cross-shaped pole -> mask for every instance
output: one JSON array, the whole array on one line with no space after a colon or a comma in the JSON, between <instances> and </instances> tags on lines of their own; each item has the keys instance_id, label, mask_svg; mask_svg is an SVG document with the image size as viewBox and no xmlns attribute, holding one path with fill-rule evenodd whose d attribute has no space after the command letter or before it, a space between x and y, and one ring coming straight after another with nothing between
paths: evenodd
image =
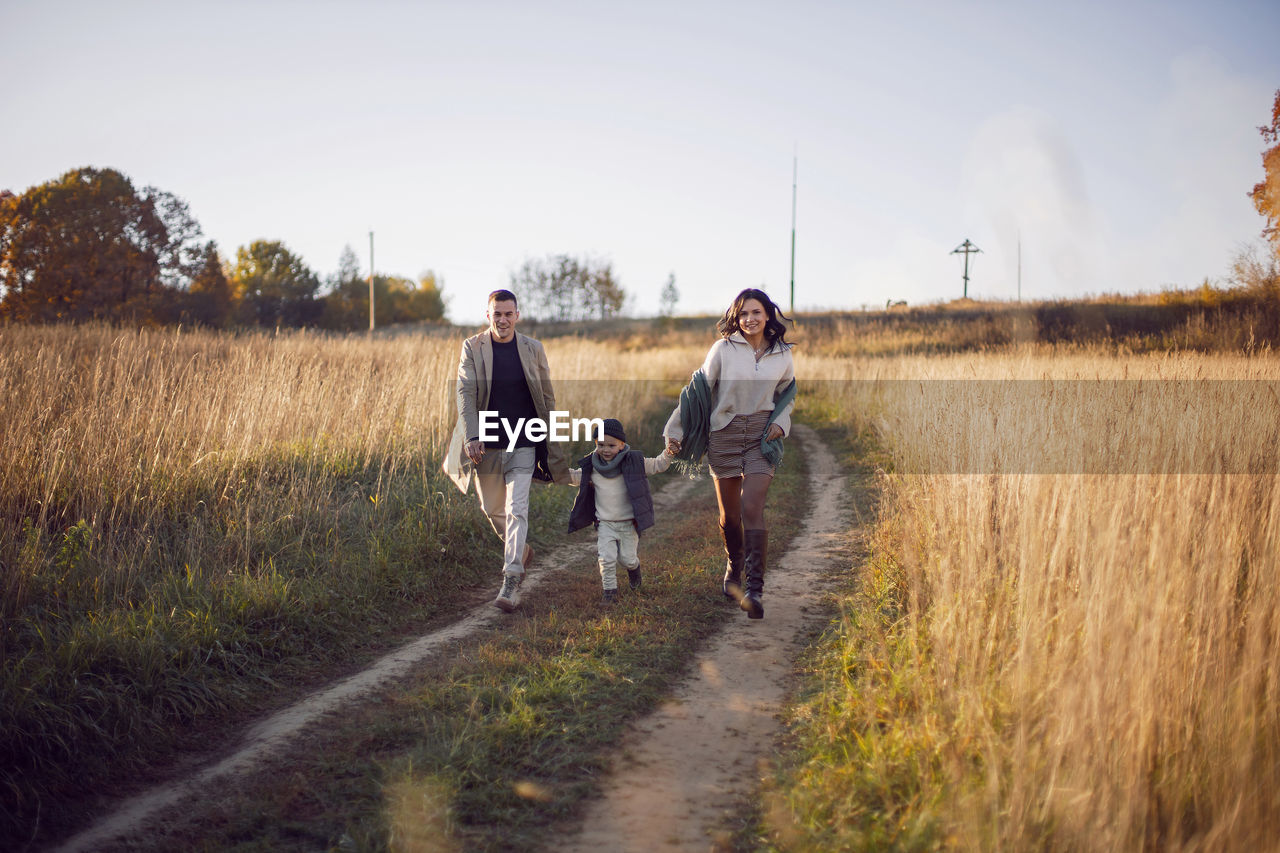
<instances>
[{"instance_id":1,"label":"cross-shaped pole","mask_svg":"<svg viewBox=\"0 0 1280 853\"><path fill-rule=\"evenodd\" d=\"M953 254L960 253L964 255L964 271L963 275L964 289L963 296L967 299L967 290L969 279L969 254L976 253L983 251L973 244L966 238L962 244L950 253Z\"/></svg>"}]
</instances>

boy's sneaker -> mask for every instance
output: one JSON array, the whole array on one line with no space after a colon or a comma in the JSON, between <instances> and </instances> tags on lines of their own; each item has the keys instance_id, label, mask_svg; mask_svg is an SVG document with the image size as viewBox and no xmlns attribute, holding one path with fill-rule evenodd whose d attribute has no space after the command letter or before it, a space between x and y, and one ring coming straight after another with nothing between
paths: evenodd
<instances>
[{"instance_id":1,"label":"boy's sneaker","mask_svg":"<svg viewBox=\"0 0 1280 853\"><path fill-rule=\"evenodd\" d=\"M508 574L503 577L505 578L499 594L494 603L496 607L508 613L512 612L520 605L520 587L523 576Z\"/></svg>"},{"instance_id":2,"label":"boy's sneaker","mask_svg":"<svg viewBox=\"0 0 1280 853\"><path fill-rule=\"evenodd\" d=\"M614 589L607 589L603 590L602 604L615 604L618 600L618 591L615 587Z\"/></svg>"},{"instance_id":3,"label":"boy's sneaker","mask_svg":"<svg viewBox=\"0 0 1280 853\"><path fill-rule=\"evenodd\" d=\"M631 590L636 590L640 588L642 584L642 577L640 568L638 565L632 569L627 569L627 574Z\"/></svg>"}]
</instances>

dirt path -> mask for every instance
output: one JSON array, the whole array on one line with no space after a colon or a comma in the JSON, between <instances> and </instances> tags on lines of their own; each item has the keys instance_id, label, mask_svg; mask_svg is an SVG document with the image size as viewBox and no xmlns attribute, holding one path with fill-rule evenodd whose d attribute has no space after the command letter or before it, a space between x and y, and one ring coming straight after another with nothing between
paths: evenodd
<instances>
[{"instance_id":1,"label":"dirt path","mask_svg":"<svg viewBox=\"0 0 1280 853\"><path fill-rule=\"evenodd\" d=\"M460 619L397 648L357 674L330 685L277 712L250 727L230 752L208 759L201 769L184 778L161 784L121 802L86 829L67 840L57 850L63 853L92 851L120 837L143 829L147 821L186 799L200 794L215 782L225 786L228 781L257 767L267 758L285 749L306 725L368 695L439 652L505 617L488 602L469 611ZM526 593L536 588L540 579L581 558L584 551L594 559L595 541L583 539L538 556L521 589ZM655 507L659 510L676 505L690 492L695 482L685 478L673 478L655 496Z\"/></svg>"},{"instance_id":2,"label":"dirt path","mask_svg":"<svg viewBox=\"0 0 1280 853\"><path fill-rule=\"evenodd\" d=\"M689 678L666 704L635 725L623 741L615 769L602 785L602 797L592 803L581 832L557 845L557 850L703 850L717 846L726 825L727 810L759 786L758 760L769 757L781 724L777 718L793 663L818 615L817 598L824 567L830 565L844 528L842 479L834 459L812 430L796 424L794 436L810 460L807 487L815 500L800 534L785 554L772 554L766 578L765 620L735 619L694 661ZM397 648L361 672L318 691L250 727L234 747L206 760L200 769L121 802L58 849L64 851L93 850L140 830L163 812L216 785L224 786L287 748L309 723L349 705L409 672L411 668L504 617L486 601L449 624ZM594 542L583 540L540 556L525 583L525 590L536 589L539 579L594 552ZM658 510L676 505L688 495L694 482L675 478L654 496Z\"/></svg>"},{"instance_id":3,"label":"dirt path","mask_svg":"<svg viewBox=\"0 0 1280 853\"><path fill-rule=\"evenodd\" d=\"M818 597L823 575L842 549L845 529L843 479L833 456L811 429L796 424L793 435L804 448L810 465L807 486L815 500L801 532L784 554L771 556L765 580L765 619L733 621L693 662L690 677L662 707L635 725L623 740L618 761L603 785L603 797L592 802L580 834L556 843L557 851L631 851L724 849L728 840L729 810L760 786L759 761L769 758L781 725L778 717L793 664L819 616Z\"/></svg>"}]
</instances>

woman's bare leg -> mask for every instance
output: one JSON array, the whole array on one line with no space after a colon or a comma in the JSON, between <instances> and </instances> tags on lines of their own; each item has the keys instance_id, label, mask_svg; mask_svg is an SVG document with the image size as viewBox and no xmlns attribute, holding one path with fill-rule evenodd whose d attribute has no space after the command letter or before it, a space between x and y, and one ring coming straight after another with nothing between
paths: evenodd
<instances>
[{"instance_id":1,"label":"woman's bare leg","mask_svg":"<svg viewBox=\"0 0 1280 853\"><path fill-rule=\"evenodd\" d=\"M743 525L742 501L743 483L743 477L734 477L730 478L719 478L714 481L719 510L719 521L722 528L736 528L740 530Z\"/></svg>"},{"instance_id":2,"label":"woman's bare leg","mask_svg":"<svg viewBox=\"0 0 1280 853\"><path fill-rule=\"evenodd\" d=\"M771 475L763 474L749 474L742 478L741 495L741 515L743 526L746 530L761 530L765 528L764 512L767 495L772 479Z\"/></svg>"}]
</instances>

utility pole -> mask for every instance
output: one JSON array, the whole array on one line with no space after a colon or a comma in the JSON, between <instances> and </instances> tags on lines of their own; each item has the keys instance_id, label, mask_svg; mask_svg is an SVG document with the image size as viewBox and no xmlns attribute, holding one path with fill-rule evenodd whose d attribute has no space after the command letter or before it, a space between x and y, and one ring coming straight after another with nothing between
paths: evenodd
<instances>
[{"instance_id":1,"label":"utility pole","mask_svg":"<svg viewBox=\"0 0 1280 853\"><path fill-rule=\"evenodd\" d=\"M951 252L951 254L960 253L964 255L964 271L963 276L964 288L963 295L967 300L967 290L969 279L969 255L983 251L973 244L966 238L962 244Z\"/></svg>"},{"instance_id":2,"label":"utility pole","mask_svg":"<svg viewBox=\"0 0 1280 853\"><path fill-rule=\"evenodd\" d=\"M369 330L371 334L375 329L375 315L374 282L375 269L374 262L374 231L369 231L370 249L369 303Z\"/></svg>"},{"instance_id":3,"label":"utility pole","mask_svg":"<svg viewBox=\"0 0 1280 853\"><path fill-rule=\"evenodd\" d=\"M790 313L794 319L795 313L795 287L794 272L796 237L796 195L798 164L798 154L793 151L793 203L792 216L791 239L790 282Z\"/></svg>"},{"instance_id":4,"label":"utility pole","mask_svg":"<svg viewBox=\"0 0 1280 853\"><path fill-rule=\"evenodd\" d=\"M1020 233L1019 231L1018 240L1017 271L1017 301L1021 303L1021 244Z\"/></svg>"}]
</instances>

